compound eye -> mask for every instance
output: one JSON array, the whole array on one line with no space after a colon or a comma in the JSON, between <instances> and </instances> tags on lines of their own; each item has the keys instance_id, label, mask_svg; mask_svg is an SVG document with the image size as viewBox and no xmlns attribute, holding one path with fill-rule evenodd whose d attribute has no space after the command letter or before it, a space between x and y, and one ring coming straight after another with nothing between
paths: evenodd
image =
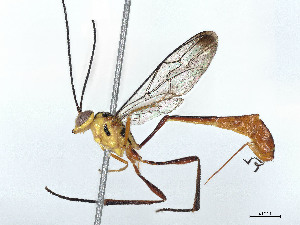
<instances>
[{"instance_id":1,"label":"compound eye","mask_svg":"<svg viewBox=\"0 0 300 225\"><path fill-rule=\"evenodd\" d=\"M78 127L85 123L90 117L92 115L93 111L89 110L82 112L80 112L75 121L76 128L77 127Z\"/></svg>"}]
</instances>

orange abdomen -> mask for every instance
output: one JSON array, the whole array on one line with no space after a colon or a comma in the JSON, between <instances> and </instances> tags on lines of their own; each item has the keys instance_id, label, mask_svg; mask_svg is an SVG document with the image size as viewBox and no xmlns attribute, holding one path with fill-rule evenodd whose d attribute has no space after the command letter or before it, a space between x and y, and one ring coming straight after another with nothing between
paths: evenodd
<instances>
[{"instance_id":1,"label":"orange abdomen","mask_svg":"<svg viewBox=\"0 0 300 225\"><path fill-rule=\"evenodd\" d=\"M248 145L250 148L258 158L264 161L269 161L274 159L274 152L275 146L273 138L269 130L260 118L258 114L253 114L251 115L236 116L222 117L217 117L213 116L209 117L185 117L185 122L188 122L196 124L201 124L210 125L229 130L248 136L251 140ZM176 116L170 120L176 121Z\"/></svg>"}]
</instances>

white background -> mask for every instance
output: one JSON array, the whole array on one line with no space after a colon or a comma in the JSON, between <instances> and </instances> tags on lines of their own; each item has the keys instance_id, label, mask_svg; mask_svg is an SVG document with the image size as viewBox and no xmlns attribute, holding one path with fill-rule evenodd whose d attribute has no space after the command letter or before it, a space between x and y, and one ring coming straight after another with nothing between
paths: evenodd
<instances>
[{"instance_id":1,"label":"white background","mask_svg":"<svg viewBox=\"0 0 300 225\"><path fill-rule=\"evenodd\" d=\"M169 122L157 134L140 152L144 159L162 161L192 155L200 156L202 169L201 194L201 210L193 213L154 212L161 207L188 208L192 206L195 188L196 165L168 166L141 166L141 173L163 191L169 199L164 203L148 206L109 206L104 208L102 224L214 224L299 224L300 196L299 136L300 106L299 102L300 64L300 22L299 17L300 3L296 1L266 1L172 0L157 1L133 0L132 5L120 91L119 106L125 101L167 55L182 43L197 33L206 30L213 30L219 35L219 48L209 68L191 93L187 95L183 104L174 114L182 115L223 116L258 113L273 135L276 147L275 160L266 163L254 174L255 166L246 164L243 160L255 156L248 148L239 153L217 176L204 186L204 182L248 139L233 132L206 126ZM47 193L43 188L47 185L55 191L69 196L95 199L97 195L103 152L93 139L90 131L82 135L71 134L77 113L72 95L68 68L65 25L61 1L47 0L7 1L1 0L0 5L0 145L0 225L24 224L29 225L71 225L94 224L95 205L62 200ZM83 104L84 110L109 111L110 102L123 7L123 0L71 1L66 1L71 29L71 39L75 85L79 96L88 66L92 42L92 30L91 19L96 19L98 40L95 60ZM125 172L109 174L106 194L107 198L126 199L158 199L136 175L131 166ZM140 143L152 130L159 120L154 120L144 125L133 127L133 134ZM282 218L248 218L263 211L282 216ZM111 168L119 168L121 164L110 159Z\"/></svg>"}]
</instances>

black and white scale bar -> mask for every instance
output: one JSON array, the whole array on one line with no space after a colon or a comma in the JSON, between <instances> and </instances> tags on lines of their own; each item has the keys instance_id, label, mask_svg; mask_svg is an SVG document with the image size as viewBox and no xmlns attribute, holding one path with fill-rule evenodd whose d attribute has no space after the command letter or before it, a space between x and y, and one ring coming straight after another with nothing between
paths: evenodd
<instances>
[{"instance_id":1,"label":"black and white scale bar","mask_svg":"<svg viewBox=\"0 0 300 225\"><path fill-rule=\"evenodd\" d=\"M281 215L277 216L249 216L252 217L276 217L281 218Z\"/></svg>"}]
</instances>

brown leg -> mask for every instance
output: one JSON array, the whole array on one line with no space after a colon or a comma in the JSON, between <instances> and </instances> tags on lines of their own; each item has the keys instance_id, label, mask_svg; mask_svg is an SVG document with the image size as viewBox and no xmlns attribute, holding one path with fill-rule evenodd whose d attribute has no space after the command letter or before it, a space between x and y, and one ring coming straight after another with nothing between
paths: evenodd
<instances>
[{"instance_id":1,"label":"brown leg","mask_svg":"<svg viewBox=\"0 0 300 225\"><path fill-rule=\"evenodd\" d=\"M46 186L45 188L47 192L48 191L51 194L60 198L63 199L71 201L83 202L88 203L95 203L98 201L94 200L85 199L75 198L69 197L62 195L58 194L55 192L54 192Z\"/></svg>"},{"instance_id":2,"label":"brown leg","mask_svg":"<svg viewBox=\"0 0 300 225\"><path fill-rule=\"evenodd\" d=\"M198 211L200 208L200 184L201 176L200 159L196 156L188 156L190 157L186 157L178 159L162 162L157 162L145 160L141 160L140 162L145 163L152 165L165 165L176 164L178 165L185 164L193 162L198 161L197 171L196 184L196 191L194 199L193 208L189 209L182 209L164 208L160 209L155 212L165 211L182 212L191 212Z\"/></svg>"},{"instance_id":3,"label":"brown leg","mask_svg":"<svg viewBox=\"0 0 300 225\"><path fill-rule=\"evenodd\" d=\"M104 201L104 205L141 205L145 204L149 205L151 204L164 202L166 199L166 197L162 191L149 181L143 176L140 173L136 165L133 164L135 171L140 178L145 182L152 192L158 196L162 200L123 200L109 199L105 199ZM69 197L58 194L54 192L47 187L45 187L46 190L53 195L66 200L73 201L91 203L97 203L97 201L95 200L84 199L76 198Z\"/></svg>"},{"instance_id":4,"label":"brown leg","mask_svg":"<svg viewBox=\"0 0 300 225\"><path fill-rule=\"evenodd\" d=\"M137 175L144 181L151 191L159 197L162 199L160 200L121 200L109 199L105 199L104 204L105 205L138 205L159 203L164 202L166 199L166 197L162 191L149 181L143 176L141 174L139 170L135 164L133 164L133 166Z\"/></svg>"}]
</instances>

